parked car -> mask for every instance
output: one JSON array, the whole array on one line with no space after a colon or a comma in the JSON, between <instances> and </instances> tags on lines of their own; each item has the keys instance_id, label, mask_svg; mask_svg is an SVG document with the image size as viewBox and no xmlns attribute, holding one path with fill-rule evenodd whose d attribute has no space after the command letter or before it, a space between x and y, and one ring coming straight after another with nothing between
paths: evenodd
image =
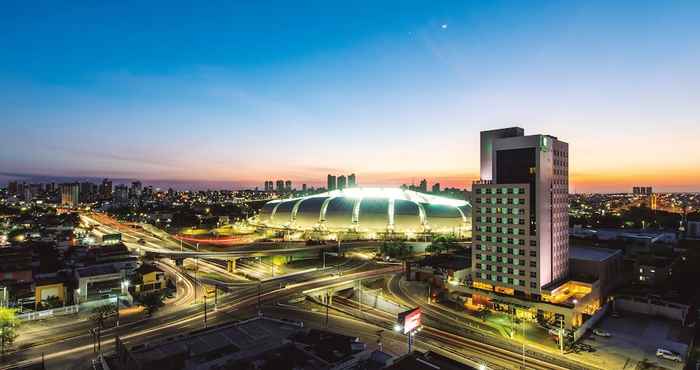
<instances>
[{"instance_id":1,"label":"parked car","mask_svg":"<svg viewBox=\"0 0 700 370\"><path fill-rule=\"evenodd\" d=\"M669 350L659 348L656 352L657 357L665 359L679 362L683 362L683 359L680 354L677 353Z\"/></svg>"},{"instance_id":2,"label":"parked car","mask_svg":"<svg viewBox=\"0 0 700 370\"><path fill-rule=\"evenodd\" d=\"M611 337L611 333L610 333L597 328L593 330L593 334L597 336L604 337Z\"/></svg>"}]
</instances>

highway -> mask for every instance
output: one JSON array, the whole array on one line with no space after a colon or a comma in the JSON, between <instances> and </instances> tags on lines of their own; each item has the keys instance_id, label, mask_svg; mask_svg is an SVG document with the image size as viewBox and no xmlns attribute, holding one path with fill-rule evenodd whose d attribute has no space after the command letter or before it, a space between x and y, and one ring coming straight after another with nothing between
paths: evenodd
<instances>
[{"instance_id":1,"label":"highway","mask_svg":"<svg viewBox=\"0 0 700 370\"><path fill-rule=\"evenodd\" d=\"M177 280L178 294L160 311L150 318L146 318L103 330L100 344L103 352L110 353L117 336L129 346L146 342L157 337L165 337L201 328L208 325L249 317L261 310L266 314L305 322L306 326L323 327L326 322L325 312L282 304L285 297L298 295L304 291L339 285L358 280L390 276L388 288L407 307L422 306L424 310L424 328L417 336L416 349L431 350L476 366L485 365L494 370L520 368L524 363L528 369L551 370L578 368L562 365L561 361L544 361L530 351L524 352L494 345L487 334L465 327L464 322L437 308L415 299L401 290L397 280L402 266L377 264L369 261L352 261L338 267L318 269L273 278L263 273L269 266L244 263L244 268L259 272L261 281L240 281L225 283L203 279L198 280L220 286L225 293L220 295L215 310L213 300L209 298L205 315L201 284L167 259L156 261L163 270ZM3 364L24 364L44 360L51 369L84 369L86 364L95 357L93 337L87 331L93 324L88 321L63 325L43 332L32 332L24 337L33 339L26 341L4 359ZM329 317L331 330L361 337L368 343L381 336L382 342L391 353L398 354L406 350L406 337L393 331L396 316L364 306L360 311L357 302L336 296ZM137 247L167 250L181 247L176 243L139 231L121 231L126 243L132 246L135 239L143 239L145 243L137 243ZM234 275L225 270L220 263L199 259L198 268L203 272ZM95 227L108 233L116 230L110 226L100 224ZM0 369L7 369L10 365L3 365Z\"/></svg>"},{"instance_id":2,"label":"highway","mask_svg":"<svg viewBox=\"0 0 700 370\"><path fill-rule=\"evenodd\" d=\"M416 298L401 288L399 283L401 276L397 274L392 276L387 283L387 289L396 301L407 307L421 307L423 314L423 322L428 324L428 329L424 335L428 335L435 331L446 337L454 336L464 342L464 347L473 349L477 353L487 350L493 353L500 352L504 356L510 355L513 359L518 358L522 364L524 356L528 367L539 368L548 368L546 367L535 367L545 365L552 369L560 368L565 369L579 369L583 370L596 369L592 365L569 359L564 358L556 354L548 353L530 347L524 348L519 344L506 339L498 333L494 333L492 329L461 317L448 309L435 304L430 304L424 299Z\"/></svg>"},{"instance_id":3,"label":"highway","mask_svg":"<svg viewBox=\"0 0 700 370\"><path fill-rule=\"evenodd\" d=\"M102 229L107 233L121 233L123 237L128 235L129 242L139 244L132 246L147 253L162 257L177 258L191 258L196 257L201 258L254 257L262 257L280 255L288 255L306 252L313 252L322 250L336 249L337 245L333 244L313 245L308 246L301 242L265 243L257 243L243 244L227 248L209 247L203 244L196 251L192 241L179 240L161 231L156 235L137 229L118 224L114 221L106 219L105 216L100 216L98 221L96 216L81 214L81 220ZM345 242L341 245L343 250L354 249L376 249L379 242L363 241L361 242ZM138 243L139 239L144 239L144 243ZM185 250L185 246L190 247Z\"/></svg>"},{"instance_id":4,"label":"highway","mask_svg":"<svg viewBox=\"0 0 700 370\"><path fill-rule=\"evenodd\" d=\"M213 303L209 298L207 318L208 323L224 322L233 318L247 317L254 313L258 303L273 302L287 296L298 294L303 290L317 288L330 284L397 273L397 266L384 267L349 273L342 276L328 275L322 271L321 276L310 280L280 285L279 281L270 281L240 290L236 293L221 298L214 312ZM153 337L168 336L203 327L205 314L203 304L198 304L189 307L117 327L110 328L103 331L102 340L103 350L111 351L114 339L117 335L129 345L142 343ZM82 335L77 331L74 335L58 337L52 341L47 341L13 351L6 356L0 369L6 369L18 365L41 361L42 357L51 368L70 369L81 369L80 363L94 357L93 350L93 340L87 330Z\"/></svg>"},{"instance_id":5,"label":"highway","mask_svg":"<svg viewBox=\"0 0 700 370\"><path fill-rule=\"evenodd\" d=\"M366 261L355 261L336 268L319 269L267 279L259 282L243 282L225 287L228 293L220 296L214 312L214 300L208 299L207 323L223 322L236 318L244 318L256 314L258 305L292 295L297 295L304 290L356 279L392 274L401 268L394 266L377 266ZM109 351L116 335L130 345L146 342L151 338L176 334L203 327L205 318L201 287L194 278L164 259L156 262L165 272L176 279L178 291L177 295L152 317L126 323L119 326L107 328L102 331L102 348ZM95 341L88 331L95 323L85 319L24 332L14 351L9 352L3 360L0 370L43 360L53 369L82 369L95 355L93 351ZM169 243L142 232L130 230L121 234L128 244L136 238L142 239L160 249L173 246ZM199 259L199 268L213 269L220 273L229 273L219 265ZM110 226L100 225L95 226L105 232L115 232ZM200 298L195 305L195 296Z\"/></svg>"}]
</instances>

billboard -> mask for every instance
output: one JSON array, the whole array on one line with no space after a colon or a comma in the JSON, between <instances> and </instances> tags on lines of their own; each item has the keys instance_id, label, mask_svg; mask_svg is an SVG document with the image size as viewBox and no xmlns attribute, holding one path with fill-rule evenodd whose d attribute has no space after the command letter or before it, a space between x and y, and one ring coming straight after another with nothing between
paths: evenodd
<instances>
[{"instance_id":1,"label":"billboard","mask_svg":"<svg viewBox=\"0 0 700 370\"><path fill-rule=\"evenodd\" d=\"M398 314L398 323L403 329L403 333L406 334L411 332L421 326L421 309L422 308L418 307Z\"/></svg>"}]
</instances>

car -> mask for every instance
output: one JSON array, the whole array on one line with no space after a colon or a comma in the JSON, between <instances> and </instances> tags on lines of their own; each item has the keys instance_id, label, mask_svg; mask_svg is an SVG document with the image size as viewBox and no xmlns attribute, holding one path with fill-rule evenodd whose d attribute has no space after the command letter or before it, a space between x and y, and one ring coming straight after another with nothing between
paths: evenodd
<instances>
[{"instance_id":1,"label":"car","mask_svg":"<svg viewBox=\"0 0 700 370\"><path fill-rule=\"evenodd\" d=\"M593 332L594 335L602 337L611 337L611 333L604 331L600 329L594 329Z\"/></svg>"},{"instance_id":2,"label":"car","mask_svg":"<svg viewBox=\"0 0 700 370\"><path fill-rule=\"evenodd\" d=\"M614 318L620 318L621 316L621 314L619 312L615 311L613 311L611 315Z\"/></svg>"},{"instance_id":3,"label":"car","mask_svg":"<svg viewBox=\"0 0 700 370\"><path fill-rule=\"evenodd\" d=\"M661 358L678 362L683 362L683 359L680 354L677 353L666 349L659 348L656 352L656 357Z\"/></svg>"},{"instance_id":4,"label":"car","mask_svg":"<svg viewBox=\"0 0 700 370\"><path fill-rule=\"evenodd\" d=\"M548 330L548 334L552 336L559 336L560 333L560 329L555 329L553 328Z\"/></svg>"}]
</instances>

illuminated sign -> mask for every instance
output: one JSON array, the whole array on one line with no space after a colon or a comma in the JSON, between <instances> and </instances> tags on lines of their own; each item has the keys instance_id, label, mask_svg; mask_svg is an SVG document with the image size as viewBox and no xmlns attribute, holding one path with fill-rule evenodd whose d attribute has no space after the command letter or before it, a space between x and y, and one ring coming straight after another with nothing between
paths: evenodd
<instances>
[{"instance_id":1,"label":"illuminated sign","mask_svg":"<svg viewBox=\"0 0 700 370\"><path fill-rule=\"evenodd\" d=\"M540 136L540 148L542 152L548 152L550 149L550 147L552 140L546 136Z\"/></svg>"},{"instance_id":2,"label":"illuminated sign","mask_svg":"<svg viewBox=\"0 0 700 370\"><path fill-rule=\"evenodd\" d=\"M398 315L398 321L399 325L403 328L403 333L408 334L416 329L421 326L421 311L420 307L419 307L403 312Z\"/></svg>"}]
</instances>

